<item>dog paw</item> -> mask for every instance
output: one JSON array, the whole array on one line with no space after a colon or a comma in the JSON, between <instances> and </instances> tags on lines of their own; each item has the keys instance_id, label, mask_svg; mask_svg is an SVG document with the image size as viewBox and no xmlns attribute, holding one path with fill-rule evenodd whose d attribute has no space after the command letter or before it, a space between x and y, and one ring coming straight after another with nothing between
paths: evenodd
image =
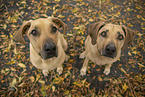
<instances>
[{"instance_id":1,"label":"dog paw","mask_svg":"<svg viewBox=\"0 0 145 97\"><path fill-rule=\"evenodd\" d=\"M63 68L62 67L58 67L57 70L57 71L59 74L60 76L62 74Z\"/></svg>"},{"instance_id":2,"label":"dog paw","mask_svg":"<svg viewBox=\"0 0 145 97\"><path fill-rule=\"evenodd\" d=\"M110 69L105 69L103 73L106 75L108 75L110 73Z\"/></svg>"},{"instance_id":3,"label":"dog paw","mask_svg":"<svg viewBox=\"0 0 145 97\"><path fill-rule=\"evenodd\" d=\"M69 61L67 60L71 57L67 55L65 57L65 61Z\"/></svg>"},{"instance_id":4,"label":"dog paw","mask_svg":"<svg viewBox=\"0 0 145 97\"><path fill-rule=\"evenodd\" d=\"M79 58L83 59L85 56L85 52L84 52L80 54Z\"/></svg>"},{"instance_id":5,"label":"dog paw","mask_svg":"<svg viewBox=\"0 0 145 97\"><path fill-rule=\"evenodd\" d=\"M42 72L44 76L48 76L48 70L43 70Z\"/></svg>"},{"instance_id":6,"label":"dog paw","mask_svg":"<svg viewBox=\"0 0 145 97\"><path fill-rule=\"evenodd\" d=\"M81 74L82 76L86 75L86 68L82 68L80 72L80 76Z\"/></svg>"}]
</instances>

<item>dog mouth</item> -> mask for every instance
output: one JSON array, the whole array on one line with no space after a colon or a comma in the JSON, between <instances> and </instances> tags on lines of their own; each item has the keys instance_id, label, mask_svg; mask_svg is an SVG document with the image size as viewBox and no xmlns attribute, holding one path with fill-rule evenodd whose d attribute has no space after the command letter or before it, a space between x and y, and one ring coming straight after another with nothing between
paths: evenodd
<instances>
[{"instance_id":1,"label":"dog mouth","mask_svg":"<svg viewBox=\"0 0 145 97\"><path fill-rule=\"evenodd\" d=\"M39 56L44 60L50 59L51 58L58 57L58 54L57 53L51 54L44 53L46 54L42 53L39 53Z\"/></svg>"},{"instance_id":2,"label":"dog mouth","mask_svg":"<svg viewBox=\"0 0 145 97\"><path fill-rule=\"evenodd\" d=\"M116 56L116 53L107 53L101 52L101 55L106 57L113 58L113 60Z\"/></svg>"}]
</instances>

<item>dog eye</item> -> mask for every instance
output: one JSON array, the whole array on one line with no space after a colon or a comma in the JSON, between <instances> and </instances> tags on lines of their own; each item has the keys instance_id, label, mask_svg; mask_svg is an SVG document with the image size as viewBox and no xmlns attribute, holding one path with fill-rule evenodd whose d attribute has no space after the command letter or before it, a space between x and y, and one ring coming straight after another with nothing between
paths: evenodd
<instances>
[{"instance_id":1,"label":"dog eye","mask_svg":"<svg viewBox=\"0 0 145 97\"><path fill-rule=\"evenodd\" d=\"M31 30L33 31L29 34L33 34L31 35L36 36L38 34L36 30Z\"/></svg>"},{"instance_id":2,"label":"dog eye","mask_svg":"<svg viewBox=\"0 0 145 97\"><path fill-rule=\"evenodd\" d=\"M101 34L102 37L106 37L107 34L106 31L103 31Z\"/></svg>"},{"instance_id":3,"label":"dog eye","mask_svg":"<svg viewBox=\"0 0 145 97\"><path fill-rule=\"evenodd\" d=\"M52 31L55 32L57 31L57 28L56 27L52 27Z\"/></svg>"},{"instance_id":4,"label":"dog eye","mask_svg":"<svg viewBox=\"0 0 145 97\"><path fill-rule=\"evenodd\" d=\"M119 41L120 40L124 39L123 35L121 33L118 37Z\"/></svg>"}]
</instances>

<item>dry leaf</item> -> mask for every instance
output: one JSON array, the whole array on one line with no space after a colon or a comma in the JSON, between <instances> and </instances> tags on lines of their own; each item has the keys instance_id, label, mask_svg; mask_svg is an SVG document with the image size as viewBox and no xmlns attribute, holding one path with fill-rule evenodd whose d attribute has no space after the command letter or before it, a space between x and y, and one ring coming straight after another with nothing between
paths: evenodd
<instances>
[{"instance_id":1,"label":"dry leaf","mask_svg":"<svg viewBox=\"0 0 145 97\"><path fill-rule=\"evenodd\" d=\"M128 87L125 82L122 88L126 91L128 88Z\"/></svg>"},{"instance_id":2,"label":"dry leaf","mask_svg":"<svg viewBox=\"0 0 145 97\"><path fill-rule=\"evenodd\" d=\"M121 71L126 74L128 73L121 67Z\"/></svg>"},{"instance_id":3,"label":"dry leaf","mask_svg":"<svg viewBox=\"0 0 145 97\"><path fill-rule=\"evenodd\" d=\"M30 76L29 78L33 83L35 80L34 76Z\"/></svg>"},{"instance_id":4,"label":"dry leaf","mask_svg":"<svg viewBox=\"0 0 145 97\"><path fill-rule=\"evenodd\" d=\"M99 82L100 81L102 81L104 80L100 77L98 77Z\"/></svg>"},{"instance_id":5,"label":"dry leaf","mask_svg":"<svg viewBox=\"0 0 145 97\"><path fill-rule=\"evenodd\" d=\"M26 68L25 64L21 63L18 63L19 66L23 68Z\"/></svg>"}]
</instances>

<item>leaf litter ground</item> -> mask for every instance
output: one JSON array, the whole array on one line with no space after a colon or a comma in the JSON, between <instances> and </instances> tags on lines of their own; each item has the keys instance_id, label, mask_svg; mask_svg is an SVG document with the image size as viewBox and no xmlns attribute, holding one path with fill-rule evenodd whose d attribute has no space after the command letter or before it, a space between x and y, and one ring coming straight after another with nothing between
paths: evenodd
<instances>
[{"instance_id":1,"label":"leaf litter ground","mask_svg":"<svg viewBox=\"0 0 145 97\"><path fill-rule=\"evenodd\" d=\"M0 13L1 11L0 20L0 56L0 64L0 95L3 96L87 96L91 97L98 96L141 96L145 95L145 44L145 2L141 0L76 0L23 0L19 1L15 0L0 0ZM29 54L29 41L27 37L24 39L28 42L24 45L17 43L12 39L14 34L22 24L25 21L32 19L45 18L49 16L57 17L63 20L68 26L68 30L65 37L69 44L67 52L66 52L70 57L69 61L63 64L64 70L62 75L60 75L54 70L49 73L48 77L44 77L41 72L41 70L37 69L30 63ZM84 42L88 33L88 25L97 21L102 21L109 22L117 24L123 24L127 26L136 32L136 35L132 46L129 46L127 50L123 52L119 60L112 65L111 69L111 73L107 76L103 74L104 67L96 65L90 61L89 64L88 71L86 76L80 76L80 70L83 63L83 59L79 59L79 55L84 49Z\"/></svg>"}]
</instances>

